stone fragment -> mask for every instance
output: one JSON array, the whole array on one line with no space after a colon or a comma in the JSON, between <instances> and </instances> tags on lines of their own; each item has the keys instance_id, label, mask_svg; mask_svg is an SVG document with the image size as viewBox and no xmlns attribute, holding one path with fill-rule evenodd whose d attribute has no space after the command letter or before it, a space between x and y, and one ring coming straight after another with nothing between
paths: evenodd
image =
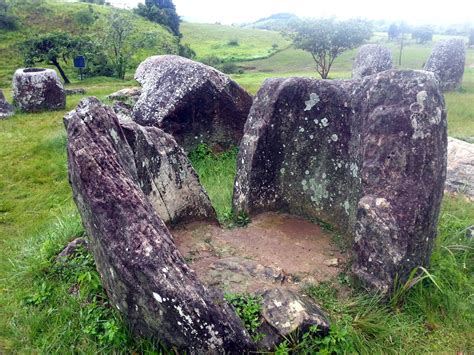
<instances>
[{"instance_id":1,"label":"stone fragment","mask_svg":"<svg viewBox=\"0 0 474 355\"><path fill-rule=\"evenodd\" d=\"M87 240L84 238L77 238L72 241L58 254L56 258L56 262L61 262L65 260L67 258L75 254L81 247L83 248L87 248Z\"/></svg>"},{"instance_id":2,"label":"stone fragment","mask_svg":"<svg viewBox=\"0 0 474 355\"><path fill-rule=\"evenodd\" d=\"M116 101L123 102L132 106L137 102L141 94L141 88L139 87L131 87L129 88L125 88L111 94L107 96L107 99L114 101Z\"/></svg>"},{"instance_id":3,"label":"stone fragment","mask_svg":"<svg viewBox=\"0 0 474 355\"><path fill-rule=\"evenodd\" d=\"M217 223L217 217L208 195L200 183L198 177L184 151L176 142L172 136L155 127L143 127L134 122L121 122L121 127L128 143L133 151L139 186L151 203L162 220L168 225L175 225L181 223L188 223L196 221L208 221L212 223Z\"/></svg>"},{"instance_id":4,"label":"stone fragment","mask_svg":"<svg viewBox=\"0 0 474 355\"><path fill-rule=\"evenodd\" d=\"M443 92L459 90L462 83L465 67L466 53L465 44L462 39L450 39L448 40L439 42L435 45L429 58L423 70L434 72L440 82L440 87Z\"/></svg>"},{"instance_id":5,"label":"stone fragment","mask_svg":"<svg viewBox=\"0 0 474 355\"><path fill-rule=\"evenodd\" d=\"M466 232L466 238L470 239L470 240L474 239L474 225L469 227L468 228Z\"/></svg>"},{"instance_id":6,"label":"stone fragment","mask_svg":"<svg viewBox=\"0 0 474 355\"><path fill-rule=\"evenodd\" d=\"M280 211L330 223L354 242L353 252L354 256L353 271L368 287L388 293L396 278L404 281L416 266L427 266L434 240L446 174L446 116L443 97L433 74L421 71L402 71L390 70L356 81L323 81L304 78L268 79L257 95L246 124L239 152L233 202L235 213L245 212L252 215L267 211Z\"/></svg>"},{"instance_id":7,"label":"stone fragment","mask_svg":"<svg viewBox=\"0 0 474 355\"><path fill-rule=\"evenodd\" d=\"M3 119L12 116L14 113L14 107L7 102L2 90L0 88L0 119Z\"/></svg>"},{"instance_id":8,"label":"stone fragment","mask_svg":"<svg viewBox=\"0 0 474 355\"><path fill-rule=\"evenodd\" d=\"M35 68L23 68L16 71L13 78L13 82L14 104L21 110L27 112L37 112L45 110L57 110L64 109L66 104L66 95L63 85L55 71L51 69Z\"/></svg>"},{"instance_id":9,"label":"stone fragment","mask_svg":"<svg viewBox=\"0 0 474 355\"><path fill-rule=\"evenodd\" d=\"M454 138L448 138L448 163L447 170L446 191L453 193L458 193L466 195L469 199L474 200L474 145Z\"/></svg>"},{"instance_id":10,"label":"stone fragment","mask_svg":"<svg viewBox=\"0 0 474 355\"><path fill-rule=\"evenodd\" d=\"M84 95L86 94L86 90L82 88L76 88L74 89L65 89L65 92L66 96L77 95Z\"/></svg>"},{"instance_id":11,"label":"stone fragment","mask_svg":"<svg viewBox=\"0 0 474 355\"><path fill-rule=\"evenodd\" d=\"M286 277L283 270L274 267L264 266L252 260L239 257L228 257L217 261L209 266L209 271L205 278L206 284L222 288L227 292L236 293L253 293L267 289L276 285L280 285L285 282Z\"/></svg>"},{"instance_id":12,"label":"stone fragment","mask_svg":"<svg viewBox=\"0 0 474 355\"><path fill-rule=\"evenodd\" d=\"M361 46L353 63L352 78L356 79L360 79L364 77L388 70L393 68L393 62L391 50L378 44L369 44Z\"/></svg>"},{"instance_id":13,"label":"stone fragment","mask_svg":"<svg viewBox=\"0 0 474 355\"><path fill-rule=\"evenodd\" d=\"M326 335L329 331L330 324L328 318L316 304L306 297L303 297L288 289L279 289L275 288L267 291L263 294L262 315L266 324L271 327L265 326L259 330L267 336L259 342L259 347L269 350L279 342L291 335L297 333L300 337L307 332L313 326L317 326L319 335Z\"/></svg>"},{"instance_id":14,"label":"stone fragment","mask_svg":"<svg viewBox=\"0 0 474 355\"><path fill-rule=\"evenodd\" d=\"M205 143L215 149L226 149L234 145L238 145L243 134L243 129L252 101L251 96L243 89L226 75L208 66L178 56L166 55L151 57L144 61L138 68L135 75L136 80L142 85L142 93L134 108L134 120L140 124L148 126L156 126L173 135L179 144L189 152L200 143Z\"/></svg>"},{"instance_id":15,"label":"stone fragment","mask_svg":"<svg viewBox=\"0 0 474 355\"><path fill-rule=\"evenodd\" d=\"M69 178L72 186L74 198L82 218L89 240L89 244L111 304L122 313L133 331L137 334L159 340L180 352L199 353L218 353L251 351L253 347L246 331L233 311L223 300L223 296L212 292L201 284L193 271L186 264L176 247L172 236L137 182L138 171L134 169L135 160L132 148L126 143L129 127L122 128L114 112L91 98L82 101L77 110L67 116ZM151 152L157 146L150 144Z\"/></svg>"}]
</instances>

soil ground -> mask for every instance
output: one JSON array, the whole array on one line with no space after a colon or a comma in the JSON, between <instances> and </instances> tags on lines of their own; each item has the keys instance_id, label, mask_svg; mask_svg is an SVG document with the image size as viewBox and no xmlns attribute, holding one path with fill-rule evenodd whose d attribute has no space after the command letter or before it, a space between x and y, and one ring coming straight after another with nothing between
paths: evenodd
<instances>
[{"instance_id":1,"label":"soil ground","mask_svg":"<svg viewBox=\"0 0 474 355\"><path fill-rule=\"evenodd\" d=\"M227 292L259 292L270 287L297 287L304 283L318 283L335 277L343 270L347 257L332 241L330 235L319 226L300 218L284 214L272 213L264 213L253 218L252 222L246 228L224 229L217 226L199 223L194 223L172 231L178 248L200 279L209 285L216 286Z\"/></svg>"}]
</instances>

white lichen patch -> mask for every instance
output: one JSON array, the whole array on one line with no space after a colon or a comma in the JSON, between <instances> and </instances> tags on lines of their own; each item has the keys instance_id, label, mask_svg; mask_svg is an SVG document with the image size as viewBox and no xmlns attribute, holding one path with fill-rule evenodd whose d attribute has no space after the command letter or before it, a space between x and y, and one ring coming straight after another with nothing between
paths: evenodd
<instances>
[{"instance_id":1,"label":"white lichen patch","mask_svg":"<svg viewBox=\"0 0 474 355\"><path fill-rule=\"evenodd\" d=\"M153 292L153 298L159 303L163 303L163 300L161 296L157 293Z\"/></svg>"},{"instance_id":2,"label":"white lichen patch","mask_svg":"<svg viewBox=\"0 0 474 355\"><path fill-rule=\"evenodd\" d=\"M308 101L305 101L306 109L305 107L304 111L309 111L320 102L320 100L319 96L315 93L311 93Z\"/></svg>"}]
</instances>

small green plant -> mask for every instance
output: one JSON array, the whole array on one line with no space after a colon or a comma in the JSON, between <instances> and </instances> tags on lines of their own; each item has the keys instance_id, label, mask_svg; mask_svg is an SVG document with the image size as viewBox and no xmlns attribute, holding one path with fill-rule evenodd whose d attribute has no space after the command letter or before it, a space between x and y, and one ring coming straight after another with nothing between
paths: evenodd
<instances>
[{"instance_id":1,"label":"small green plant","mask_svg":"<svg viewBox=\"0 0 474 355\"><path fill-rule=\"evenodd\" d=\"M227 43L228 46L239 46L239 40L237 39L230 39Z\"/></svg>"},{"instance_id":2,"label":"small green plant","mask_svg":"<svg viewBox=\"0 0 474 355\"><path fill-rule=\"evenodd\" d=\"M192 163L197 163L206 159L207 158L212 156L213 154L209 146L203 143L200 143L197 147L188 154L188 156Z\"/></svg>"},{"instance_id":3,"label":"small green plant","mask_svg":"<svg viewBox=\"0 0 474 355\"><path fill-rule=\"evenodd\" d=\"M226 301L233 306L237 314L243 322L246 328L254 339L254 340L258 340L261 336L257 331L262 323L261 313L262 309L262 296L254 296L247 294L234 294L230 293L225 295Z\"/></svg>"},{"instance_id":4,"label":"small green plant","mask_svg":"<svg viewBox=\"0 0 474 355\"><path fill-rule=\"evenodd\" d=\"M240 213L236 215L234 221L236 226L239 227L244 227L250 224L251 220L249 216L246 212L242 211Z\"/></svg>"},{"instance_id":5,"label":"small green plant","mask_svg":"<svg viewBox=\"0 0 474 355\"><path fill-rule=\"evenodd\" d=\"M51 287L44 282L42 282L41 285L38 290L34 293L28 296L23 299L23 304L26 306L39 306L45 304L51 296Z\"/></svg>"},{"instance_id":6,"label":"small green plant","mask_svg":"<svg viewBox=\"0 0 474 355\"><path fill-rule=\"evenodd\" d=\"M436 281L434 276L427 270L423 267L420 266L412 270L407 281L402 284L395 280L395 288L392 294L390 299L390 303L393 309L398 310L403 304L410 290L415 286L425 280L429 280L438 290L442 292L442 290Z\"/></svg>"}]
</instances>

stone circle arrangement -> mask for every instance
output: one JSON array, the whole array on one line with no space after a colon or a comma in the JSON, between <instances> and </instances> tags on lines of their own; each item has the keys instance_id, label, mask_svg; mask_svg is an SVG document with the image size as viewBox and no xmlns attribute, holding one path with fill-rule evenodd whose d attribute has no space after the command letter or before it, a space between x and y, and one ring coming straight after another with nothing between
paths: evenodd
<instances>
[{"instance_id":1,"label":"stone circle arrangement","mask_svg":"<svg viewBox=\"0 0 474 355\"><path fill-rule=\"evenodd\" d=\"M142 86L131 102L107 107L95 98L84 99L64 120L67 129L69 177L73 191L103 283L113 305L122 313L134 332L188 352L248 352L265 346L269 349L284 336L298 329L304 332L313 324L326 333L329 325L324 313L302 296L276 288L267 292L267 298L285 300L271 303L264 310L268 334L266 344L254 342L231 307L223 299L222 292L203 283L177 248L172 229L195 222L217 226L216 213L186 154L201 142L220 149L239 144L233 203L235 213L244 212L252 216L267 212L285 213L310 220L330 223L352 243L352 272L366 288L389 294L397 280L403 282L414 268L428 265L434 241L446 176L447 152L447 126L445 104L438 76L431 72L387 69L386 63L367 76L351 80L319 80L304 78L267 79L254 99L227 76L210 67L176 56L155 56L148 59L137 68L136 79Z\"/></svg>"}]
</instances>

